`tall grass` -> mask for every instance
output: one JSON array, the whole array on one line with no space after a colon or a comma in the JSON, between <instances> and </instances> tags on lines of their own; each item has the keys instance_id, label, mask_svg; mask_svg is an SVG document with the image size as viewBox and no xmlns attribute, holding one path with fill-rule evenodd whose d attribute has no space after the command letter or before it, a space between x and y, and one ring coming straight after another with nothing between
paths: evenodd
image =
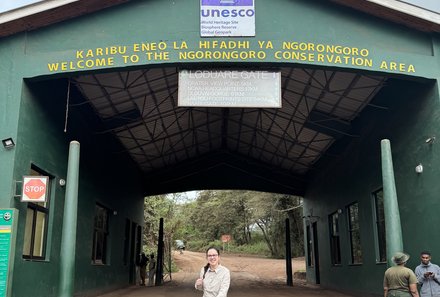
<instances>
[{"instance_id":1,"label":"tall grass","mask_svg":"<svg viewBox=\"0 0 440 297\"><path fill-rule=\"evenodd\" d=\"M270 257L270 252L265 242L263 241L257 241L253 243L245 245L237 245L232 241L228 243L223 243L219 240L209 242L197 241L192 241L189 248L190 250L200 252L206 252L206 249L210 247L215 247L220 249L223 253L238 254L259 255L257 256Z\"/></svg>"}]
</instances>

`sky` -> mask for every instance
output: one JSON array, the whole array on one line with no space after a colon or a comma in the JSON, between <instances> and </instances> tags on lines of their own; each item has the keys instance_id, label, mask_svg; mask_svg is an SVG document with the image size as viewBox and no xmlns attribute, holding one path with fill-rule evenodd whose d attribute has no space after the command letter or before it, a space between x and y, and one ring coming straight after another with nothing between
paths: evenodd
<instances>
[{"instance_id":1,"label":"sky","mask_svg":"<svg viewBox=\"0 0 440 297\"><path fill-rule=\"evenodd\" d=\"M440 0L401 0L399 1L404 2L415 5L416 6L422 7L435 12L440 13Z\"/></svg>"},{"instance_id":2,"label":"sky","mask_svg":"<svg viewBox=\"0 0 440 297\"><path fill-rule=\"evenodd\" d=\"M30 4L42 1L44 0L0 0L0 13L3 12ZM409 3L420 7L423 7L430 10L435 12L440 13L440 0L397 0L397 1Z\"/></svg>"},{"instance_id":3,"label":"sky","mask_svg":"<svg viewBox=\"0 0 440 297\"><path fill-rule=\"evenodd\" d=\"M42 1L43 0L0 0L0 13L20 7L34 3Z\"/></svg>"},{"instance_id":4,"label":"sky","mask_svg":"<svg viewBox=\"0 0 440 297\"><path fill-rule=\"evenodd\" d=\"M199 191L188 191L190 192L185 192L188 198L192 200L194 200L197 196Z\"/></svg>"}]
</instances>

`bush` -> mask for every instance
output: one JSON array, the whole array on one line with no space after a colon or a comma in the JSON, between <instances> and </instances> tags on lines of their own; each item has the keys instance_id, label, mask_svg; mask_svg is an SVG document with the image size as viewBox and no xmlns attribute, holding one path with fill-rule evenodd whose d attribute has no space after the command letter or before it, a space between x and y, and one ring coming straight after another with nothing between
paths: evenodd
<instances>
[{"instance_id":1,"label":"bush","mask_svg":"<svg viewBox=\"0 0 440 297\"><path fill-rule=\"evenodd\" d=\"M267 247L266 243L262 241L261 241L250 244L236 246L232 243L229 244L229 252L232 253L247 254L254 255L267 256L265 257L270 256L270 252Z\"/></svg>"},{"instance_id":2,"label":"bush","mask_svg":"<svg viewBox=\"0 0 440 297\"><path fill-rule=\"evenodd\" d=\"M266 243L263 241L259 241L251 244L243 245L236 245L234 241L228 243L224 243L219 240L208 242L197 241L191 242L191 251L201 252L205 253L209 247L215 247L219 249L224 253L244 254L265 256L266 257L270 256L270 252L267 247Z\"/></svg>"}]
</instances>

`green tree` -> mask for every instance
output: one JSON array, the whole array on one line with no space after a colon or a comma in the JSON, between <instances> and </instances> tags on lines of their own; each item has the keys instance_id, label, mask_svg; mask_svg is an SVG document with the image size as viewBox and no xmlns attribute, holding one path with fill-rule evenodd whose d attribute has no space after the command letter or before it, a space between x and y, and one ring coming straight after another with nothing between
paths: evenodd
<instances>
[{"instance_id":1,"label":"green tree","mask_svg":"<svg viewBox=\"0 0 440 297\"><path fill-rule=\"evenodd\" d=\"M178 203L182 198L180 193L174 193L176 194L161 195L146 197L144 201L144 233L143 231L144 246L143 250L149 253L155 251L158 245L158 236L160 219L164 218L164 259L165 271L171 271L171 249L173 248L175 235L182 231L182 218L181 207Z\"/></svg>"},{"instance_id":2,"label":"green tree","mask_svg":"<svg viewBox=\"0 0 440 297\"><path fill-rule=\"evenodd\" d=\"M164 234L167 248L172 247L174 240L179 239L184 240L188 249L193 245L203 249L212 242L219 241L222 234L228 234L232 236L234 244L238 246L256 244L259 239L264 241L272 257L281 258L285 253L285 219L288 217L291 225L292 253L295 257L304 255L303 248L302 199L295 196L252 191L214 190L200 191L195 201L184 201L181 194L162 195L149 197L145 200L145 241L149 246L157 244L157 236L159 219L164 217Z\"/></svg>"},{"instance_id":3,"label":"green tree","mask_svg":"<svg viewBox=\"0 0 440 297\"><path fill-rule=\"evenodd\" d=\"M199 230L199 235L203 237L206 243L219 239L222 234L231 234L235 243L239 245L247 244L251 243L253 230L258 227L267 246L270 252L273 257L280 257L284 256L285 236L285 219L288 218L291 224L292 235L291 236L294 241L292 255L303 255L303 235L301 206L302 201L300 197L270 193L249 191L203 191L199 195L193 208L193 212L191 216L191 221L195 230Z\"/></svg>"}]
</instances>

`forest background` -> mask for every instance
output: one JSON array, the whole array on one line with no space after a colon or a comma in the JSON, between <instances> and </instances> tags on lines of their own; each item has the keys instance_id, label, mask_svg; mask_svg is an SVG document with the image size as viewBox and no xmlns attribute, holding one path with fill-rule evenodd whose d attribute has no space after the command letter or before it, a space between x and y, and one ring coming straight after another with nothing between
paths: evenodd
<instances>
[{"instance_id":1,"label":"forest background","mask_svg":"<svg viewBox=\"0 0 440 297\"><path fill-rule=\"evenodd\" d=\"M256 255L273 258L285 258L285 239L286 219L289 218L292 257L300 257L304 255L303 218L302 197L281 194L250 191L224 190L207 190L196 192L195 197L190 198L184 193L178 193L145 197L144 205L143 251L149 253L157 251L159 224L160 218L164 219L164 263L170 263L171 270L171 251L177 249L176 240L182 240L185 244L185 248L192 251L203 251L210 246L216 246L223 249L223 252ZM229 235L231 240L226 243L221 241L223 235Z\"/></svg>"}]
</instances>

